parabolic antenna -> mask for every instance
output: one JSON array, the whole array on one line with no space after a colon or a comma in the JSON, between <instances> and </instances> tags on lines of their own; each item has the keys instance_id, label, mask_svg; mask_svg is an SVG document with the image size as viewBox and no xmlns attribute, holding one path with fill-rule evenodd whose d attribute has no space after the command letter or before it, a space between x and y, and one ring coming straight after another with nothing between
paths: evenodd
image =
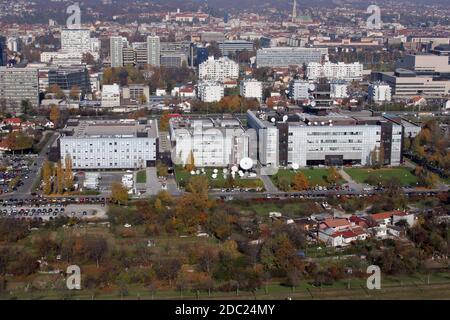
<instances>
[{"instance_id":1,"label":"parabolic antenna","mask_svg":"<svg viewBox=\"0 0 450 320\"><path fill-rule=\"evenodd\" d=\"M317 106L316 105L316 102L315 101L311 101L310 105L313 107Z\"/></svg>"},{"instance_id":2,"label":"parabolic antenna","mask_svg":"<svg viewBox=\"0 0 450 320\"><path fill-rule=\"evenodd\" d=\"M314 91L316 88L315 84L310 84L309 86L309 90L312 91Z\"/></svg>"},{"instance_id":3,"label":"parabolic antenna","mask_svg":"<svg viewBox=\"0 0 450 320\"><path fill-rule=\"evenodd\" d=\"M193 169L190 173L191 175L195 175L196 173Z\"/></svg>"},{"instance_id":4,"label":"parabolic antenna","mask_svg":"<svg viewBox=\"0 0 450 320\"><path fill-rule=\"evenodd\" d=\"M228 171L225 167L223 170L224 175L225 174L229 173L228 172Z\"/></svg>"},{"instance_id":5,"label":"parabolic antenna","mask_svg":"<svg viewBox=\"0 0 450 320\"><path fill-rule=\"evenodd\" d=\"M275 118L271 118L271 122L274 123L276 122L276 119Z\"/></svg>"},{"instance_id":6,"label":"parabolic antenna","mask_svg":"<svg viewBox=\"0 0 450 320\"><path fill-rule=\"evenodd\" d=\"M232 170L232 174L237 172L239 170L237 166L234 166L230 169Z\"/></svg>"},{"instance_id":7,"label":"parabolic antenna","mask_svg":"<svg viewBox=\"0 0 450 320\"><path fill-rule=\"evenodd\" d=\"M298 163L294 163L293 162L292 167L294 170L298 170L299 168L299 164Z\"/></svg>"},{"instance_id":8,"label":"parabolic antenna","mask_svg":"<svg viewBox=\"0 0 450 320\"><path fill-rule=\"evenodd\" d=\"M218 169L214 169L213 172L215 174L219 173L218 172Z\"/></svg>"},{"instance_id":9,"label":"parabolic antenna","mask_svg":"<svg viewBox=\"0 0 450 320\"><path fill-rule=\"evenodd\" d=\"M283 118L283 122L286 122L288 120L288 116L286 115L284 115Z\"/></svg>"},{"instance_id":10,"label":"parabolic antenna","mask_svg":"<svg viewBox=\"0 0 450 320\"><path fill-rule=\"evenodd\" d=\"M217 174L213 174L212 177L213 179L217 179Z\"/></svg>"},{"instance_id":11,"label":"parabolic antenna","mask_svg":"<svg viewBox=\"0 0 450 320\"><path fill-rule=\"evenodd\" d=\"M200 175L201 171L200 173L200 170L197 170L196 173L198 175Z\"/></svg>"},{"instance_id":12,"label":"parabolic antenna","mask_svg":"<svg viewBox=\"0 0 450 320\"><path fill-rule=\"evenodd\" d=\"M253 160L250 158L246 157L246 158L241 159L240 163L240 167L244 170L250 170L253 166Z\"/></svg>"}]
</instances>

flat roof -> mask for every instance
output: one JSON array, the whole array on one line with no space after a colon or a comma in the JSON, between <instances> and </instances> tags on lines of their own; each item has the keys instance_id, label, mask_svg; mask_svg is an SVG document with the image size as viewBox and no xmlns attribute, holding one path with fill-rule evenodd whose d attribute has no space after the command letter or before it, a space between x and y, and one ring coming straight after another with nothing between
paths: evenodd
<instances>
[{"instance_id":1,"label":"flat roof","mask_svg":"<svg viewBox=\"0 0 450 320\"><path fill-rule=\"evenodd\" d=\"M69 121L66 130L68 132L67 136L78 138L148 138L157 138L159 134L158 131L158 125L157 120L130 120L127 119L123 120L105 120L93 121L93 120Z\"/></svg>"}]
</instances>

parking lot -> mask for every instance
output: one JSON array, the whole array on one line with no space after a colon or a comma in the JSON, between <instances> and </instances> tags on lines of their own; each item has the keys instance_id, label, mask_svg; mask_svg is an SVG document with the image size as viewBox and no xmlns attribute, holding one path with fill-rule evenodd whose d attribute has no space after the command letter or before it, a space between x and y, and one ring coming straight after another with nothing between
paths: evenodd
<instances>
[{"instance_id":1,"label":"parking lot","mask_svg":"<svg viewBox=\"0 0 450 320\"><path fill-rule=\"evenodd\" d=\"M24 185L30 177L31 166L33 162L34 158L31 156L14 156L8 155L2 157L0 161L0 195L10 193L16 191Z\"/></svg>"},{"instance_id":2,"label":"parking lot","mask_svg":"<svg viewBox=\"0 0 450 320\"><path fill-rule=\"evenodd\" d=\"M0 218L38 219L39 220L46 221L55 219L59 217L73 217L83 219L91 219L95 218L100 219L106 217L106 208L105 204L73 204L58 202L39 202L39 201L32 203L29 202L25 203L18 201L0 200Z\"/></svg>"}]
</instances>

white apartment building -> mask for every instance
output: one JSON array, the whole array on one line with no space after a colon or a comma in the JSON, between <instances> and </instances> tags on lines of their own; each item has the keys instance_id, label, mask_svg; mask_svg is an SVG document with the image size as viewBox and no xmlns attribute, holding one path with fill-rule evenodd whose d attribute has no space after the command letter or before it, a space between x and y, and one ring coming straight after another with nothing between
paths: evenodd
<instances>
[{"instance_id":1,"label":"white apartment building","mask_svg":"<svg viewBox=\"0 0 450 320\"><path fill-rule=\"evenodd\" d=\"M197 92L198 97L201 101L209 103L214 102L219 102L224 96L224 86L223 84L219 82L209 81L201 81L198 85L198 94Z\"/></svg>"},{"instance_id":2,"label":"white apartment building","mask_svg":"<svg viewBox=\"0 0 450 320\"><path fill-rule=\"evenodd\" d=\"M310 96L309 91L310 84L308 81L300 80L294 80L290 82L289 92L290 98L297 101L303 100L307 100Z\"/></svg>"},{"instance_id":3,"label":"white apartment building","mask_svg":"<svg viewBox=\"0 0 450 320\"><path fill-rule=\"evenodd\" d=\"M243 158L249 157L255 160L255 164L257 159L256 150L257 142L255 130L245 130L238 119L201 119L191 120L180 118L175 118L170 120L170 134L172 146L172 160L175 164L182 165L191 164L193 160L195 167L227 167L233 165L238 165Z\"/></svg>"},{"instance_id":4,"label":"white apartment building","mask_svg":"<svg viewBox=\"0 0 450 320\"><path fill-rule=\"evenodd\" d=\"M377 82L375 83L371 83L368 88L368 97L370 101L377 103L383 103L390 102L392 96L391 91L392 91L390 86L386 83L381 82Z\"/></svg>"},{"instance_id":5,"label":"white apartment building","mask_svg":"<svg viewBox=\"0 0 450 320\"><path fill-rule=\"evenodd\" d=\"M342 62L336 63L326 62L322 64L316 62L312 62L307 65L307 76L309 80L316 80L320 78L326 78L330 80L346 80L344 81L362 80L363 76L363 65L357 62L349 64L343 63Z\"/></svg>"},{"instance_id":6,"label":"white apartment building","mask_svg":"<svg viewBox=\"0 0 450 320\"><path fill-rule=\"evenodd\" d=\"M103 85L101 98L102 98L101 104L102 108L116 108L121 106L121 96L120 87L117 83L112 85Z\"/></svg>"},{"instance_id":7,"label":"white apartment building","mask_svg":"<svg viewBox=\"0 0 450 320\"><path fill-rule=\"evenodd\" d=\"M56 52L42 52L40 56L40 61L44 63L50 63L57 66L62 66L79 65L82 63L83 53L81 52L68 52L58 51Z\"/></svg>"},{"instance_id":8,"label":"white apartment building","mask_svg":"<svg viewBox=\"0 0 450 320\"><path fill-rule=\"evenodd\" d=\"M279 167L279 131L277 127L273 126L273 123L267 121L263 118L258 117L255 113L248 111L247 114L247 121L249 128L255 129L258 143L258 149L257 153L258 155L258 159L261 165L269 167Z\"/></svg>"},{"instance_id":9,"label":"white apartment building","mask_svg":"<svg viewBox=\"0 0 450 320\"><path fill-rule=\"evenodd\" d=\"M161 57L160 38L157 36L148 36L147 39L147 63L152 66L159 67L161 63Z\"/></svg>"},{"instance_id":10,"label":"white apartment building","mask_svg":"<svg viewBox=\"0 0 450 320\"><path fill-rule=\"evenodd\" d=\"M72 164L74 169L94 170L103 169L139 169L156 165L158 145L158 125L156 120L139 119L141 120L126 119L125 120L82 121L70 119L65 130L66 134L61 137L59 142L60 148L60 156L64 165L64 159L68 154L72 159Z\"/></svg>"},{"instance_id":11,"label":"white apartment building","mask_svg":"<svg viewBox=\"0 0 450 320\"><path fill-rule=\"evenodd\" d=\"M211 56L205 61L199 65L199 80L205 80L220 81L222 82L228 79L234 80L239 78L239 65L235 62L226 57L220 58L216 60Z\"/></svg>"},{"instance_id":12,"label":"white apartment building","mask_svg":"<svg viewBox=\"0 0 450 320\"><path fill-rule=\"evenodd\" d=\"M241 81L240 86L240 94L242 97L249 98L255 98L259 100L262 100L263 95L263 91L262 82L252 79L250 80L245 80Z\"/></svg>"},{"instance_id":13,"label":"white apartment building","mask_svg":"<svg viewBox=\"0 0 450 320\"><path fill-rule=\"evenodd\" d=\"M348 85L344 82L332 82L331 85L331 98L338 99L344 99L349 97L348 92Z\"/></svg>"}]
</instances>

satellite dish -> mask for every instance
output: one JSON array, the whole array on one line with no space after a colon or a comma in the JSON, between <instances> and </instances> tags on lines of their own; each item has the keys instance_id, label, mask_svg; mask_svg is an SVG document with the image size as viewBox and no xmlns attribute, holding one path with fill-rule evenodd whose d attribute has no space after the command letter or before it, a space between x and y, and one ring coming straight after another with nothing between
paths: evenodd
<instances>
[{"instance_id":1,"label":"satellite dish","mask_svg":"<svg viewBox=\"0 0 450 320\"><path fill-rule=\"evenodd\" d=\"M213 174L212 177L213 179L217 179L217 174Z\"/></svg>"},{"instance_id":2,"label":"satellite dish","mask_svg":"<svg viewBox=\"0 0 450 320\"><path fill-rule=\"evenodd\" d=\"M286 122L288 120L288 116L286 115L284 115L283 118L283 122Z\"/></svg>"},{"instance_id":3,"label":"satellite dish","mask_svg":"<svg viewBox=\"0 0 450 320\"><path fill-rule=\"evenodd\" d=\"M239 170L238 173L239 175L243 174L242 175L245 173L241 170Z\"/></svg>"},{"instance_id":4,"label":"satellite dish","mask_svg":"<svg viewBox=\"0 0 450 320\"><path fill-rule=\"evenodd\" d=\"M193 169L190 173L191 175L195 175L196 173Z\"/></svg>"},{"instance_id":5,"label":"satellite dish","mask_svg":"<svg viewBox=\"0 0 450 320\"><path fill-rule=\"evenodd\" d=\"M315 84L310 84L309 86L309 90L312 91L314 91L316 88Z\"/></svg>"},{"instance_id":6,"label":"satellite dish","mask_svg":"<svg viewBox=\"0 0 450 320\"><path fill-rule=\"evenodd\" d=\"M196 173L198 175L200 175L201 171L200 173L200 170L197 170Z\"/></svg>"},{"instance_id":7,"label":"satellite dish","mask_svg":"<svg viewBox=\"0 0 450 320\"><path fill-rule=\"evenodd\" d=\"M232 174L238 171L239 170L237 166L234 166L230 169L232 170Z\"/></svg>"},{"instance_id":8,"label":"satellite dish","mask_svg":"<svg viewBox=\"0 0 450 320\"><path fill-rule=\"evenodd\" d=\"M240 177L244 177L244 173L241 171L240 170L239 175Z\"/></svg>"},{"instance_id":9,"label":"satellite dish","mask_svg":"<svg viewBox=\"0 0 450 320\"><path fill-rule=\"evenodd\" d=\"M229 173L228 172L228 171L225 167L222 172L225 174Z\"/></svg>"},{"instance_id":10,"label":"satellite dish","mask_svg":"<svg viewBox=\"0 0 450 320\"><path fill-rule=\"evenodd\" d=\"M293 162L292 167L294 170L298 170L299 168L299 164L298 163L294 163Z\"/></svg>"},{"instance_id":11,"label":"satellite dish","mask_svg":"<svg viewBox=\"0 0 450 320\"><path fill-rule=\"evenodd\" d=\"M214 169L213 172L215 174L219 173L218 172L218 169Z\"/></svg>"},{"instance_id":12,"label":"satellite dish","mask_svg":"<svg viewBox=\"0 0 450 320\"><path fill-rule=\"evenodd\" d=\"M274 123L276 122L276 120L273 116L273 118L271 118L271 122Z\"/></svg>"},{"instance_id":13,"label":"satellite dish","mask_svg":"<svg viewBox=\"0 0 450 320\"><path fill-rule=\"evenodd\" d=\"M243 158L240 162L240 167L244 170L250 170L253 166L253 161L252 159L247 157L248 158Z\"/></svg>"},{"instance_id":14,"label":"satellite dish","mask_svg":"<svg viewBox=\"0 0 450 320\"><path fill-rule=\"evenodd\" d=\"M317 106L316 105L316 102L315 101L311 101L310 105L313 107Z\"/></svg>"}]
</instances>

